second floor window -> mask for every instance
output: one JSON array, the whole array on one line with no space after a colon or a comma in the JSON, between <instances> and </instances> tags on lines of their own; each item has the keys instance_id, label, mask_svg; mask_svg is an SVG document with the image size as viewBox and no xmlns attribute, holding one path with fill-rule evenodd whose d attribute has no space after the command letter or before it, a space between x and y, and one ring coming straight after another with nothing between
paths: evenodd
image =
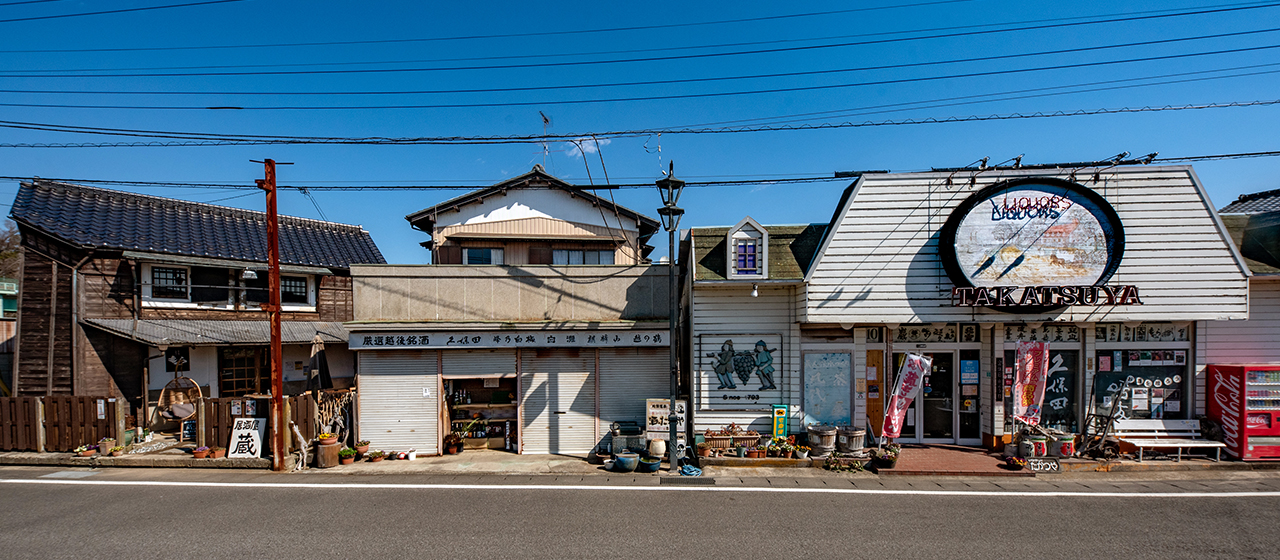
<instances>
[{"instance_id":1,"label":"second floor window","mask_svg":"<svg viewBox=\"0 0 1280 560\"><path fill-rule=\"evenodd\" d=\"M151 297L159 299L188 299L188 272L186 268L152 266L151 271Z\"/></svg>"},{"instance_id":2,"label":"second floor window","mask_svg":"<svg viewBox=\"0 0 1280 560\"><path fill-rule=\"evenodd\" d=\"M463 264L472 265L503 265L503 250L500 248L464 248L464 260Z\"/></svg>"},{"instance_id":3,"label":"second floor window","mask_svg":"<svg viewBox=\"0 0 1280 560\"><path fill-rule=\"evenodd\" d=\"M559 265L610 265L615 264L613 251L609 250L552 250L552 264Z\"/></svg>"},{"instance_id":4,"label":"second floor window","mask_svg":"<svg viewBox=\"0 0 1280 560\"><path fill-rule=\"evenodd\" d=\"M288 303L309 304L308 298L307 278L303 277L289 276L281 276L281 303Z\"/></svg>"},{"instance_id":5,"label":"second floor window","mask_svg":"<svg viewBox=\"0 0 1280 560\"><path fill-rule=\"evenodd\" d=\"M757 240L751 239L735 241L736 273L742 275L751 275L760 274L758 244Z\"/></svg>"}]
</instances>

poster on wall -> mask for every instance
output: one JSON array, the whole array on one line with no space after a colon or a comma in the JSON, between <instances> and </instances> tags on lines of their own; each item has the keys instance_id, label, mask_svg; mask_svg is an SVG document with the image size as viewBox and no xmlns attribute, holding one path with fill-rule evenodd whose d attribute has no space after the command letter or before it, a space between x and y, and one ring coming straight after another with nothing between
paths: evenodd
<instances>
[{"instance_id":1,"label":"poster on wall","mask_svg":"<svg viewBox=\"0 0 1280 560\"><path fill-rule=\"evenodd\" d=\"M670 412L670 399L657 398L659 399L646 399L646 438L650 440L658 439L663 440L670 440L669 420ZM678 418L677 431L677 438L682 439L686 429L687 409L687 402L682 399L676 401L676 414Z\"/></svg>"},{"instance_id":2,"label":"poster on wall","mask_svg":"<svg viewBox=\"0 0 1280 560\"><path fill-rule=\"evenodd\" d=\"M1030 425L1039 425L1041 416L1041 405L1043 401L1048 371L1048 344L1041 342L1019 342L1016 351L1016 378L1013 391L1014 399L1014 419Z\"/></svg>"},{"instance_id":3,"label":"poster on wall","mask_svg":"<svg viewBox=\"0 0 1280 560\"><path fill-rule=\"evenodd\" d=\"M851 355L847 353L811 353L803 354L803 366L802 370L804 390L803 397L804 424L847 425L851 424L852 413L850 384L851 374Z\"/></svg>"},{"instance_id":4,"label":"poster on wall","mask_svg":"<svg viewBox=\"0 0 1280 560\"><path fill-rule=\"evenodd\" d=\"M700 335L694 359L696 373L703 397L698 405L703 409L771 410L771 405L783 402L782 388L786 380L784 376L788 366L781 351L782 337L777 334L739 334L735 335ZM850 387L846 378L845 393Z\"/></svg>"}]
</instances>

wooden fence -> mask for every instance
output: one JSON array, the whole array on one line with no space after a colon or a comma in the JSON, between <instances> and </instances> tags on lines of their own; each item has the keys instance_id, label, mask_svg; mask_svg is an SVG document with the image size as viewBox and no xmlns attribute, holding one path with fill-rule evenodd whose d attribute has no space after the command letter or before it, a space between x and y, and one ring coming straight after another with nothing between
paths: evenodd
<instances>
[{"instance_id":1,"label":"wooden fence","mask_svg":"<svg viewBox=\"0 0 1280 560\"><path fill-rule=\"evenodd\" d=\"M7 451L16 451L37 450L40 426L39 401L36 397L11 397L9 398L0 398L0 450Z\"/></svg>"}]
</instances>

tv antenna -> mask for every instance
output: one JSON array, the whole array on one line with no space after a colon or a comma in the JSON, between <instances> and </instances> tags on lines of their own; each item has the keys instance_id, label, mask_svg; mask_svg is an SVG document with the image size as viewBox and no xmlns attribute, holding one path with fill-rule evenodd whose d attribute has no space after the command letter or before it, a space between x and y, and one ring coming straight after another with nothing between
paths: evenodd
<instances>
[{"instance_id":1,"label":"tv antenna","mask_svg":"<svg viewBox=\"0 0 1280 560\"><path fill-rule=\"evenodd\" d=\"M551 118L547 116L544 112L540 111L538 112L541 117L544 131L542 144L543 150L543 165L545 169L547 158L549 154L548 145L546 141L549 126L552 124Z\"/></svg>"}]
</instances>

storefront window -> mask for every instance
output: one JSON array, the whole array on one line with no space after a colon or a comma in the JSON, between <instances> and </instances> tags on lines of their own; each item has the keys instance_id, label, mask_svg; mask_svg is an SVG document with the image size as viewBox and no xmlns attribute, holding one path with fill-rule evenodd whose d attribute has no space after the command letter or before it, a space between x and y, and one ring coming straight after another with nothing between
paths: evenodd
<instances>
[{"instance_id":1,"label":"storefront window","mask_svg":"<svg viewBox=\"0 0 1280 560\"><path fill-rule=\"evenodd\" d=\"M1042 403L1041 426L1071 433L1079 433L1079 401L1078 394L1079 350L1055 350L1051 348L1049 354L1048 373L1044 396ZM1016 376L1016 350L1005 350L1004 365L1013 368L1012 376ZM1012 400L1006 399L1006 419L1012 420ZM1012 426L1006 425L1011 430Z\"/></svg>"},{"instance_id":2,"label":"storefront window","mask_svg":"<svg viewBox=\"0 0 1280 560\"><path fill-rule=\"evenodd\" d=\"M1188 419L1188 404L1184 387L1184 377L1187 371L1187 350L1107 350L1097 352L1098 372L1094 379L1094 404L1099 414L1110 414L1113 407L1119 406L1120 410L1116 411L1116 418Z\"/></svg>"}]
</instances>

